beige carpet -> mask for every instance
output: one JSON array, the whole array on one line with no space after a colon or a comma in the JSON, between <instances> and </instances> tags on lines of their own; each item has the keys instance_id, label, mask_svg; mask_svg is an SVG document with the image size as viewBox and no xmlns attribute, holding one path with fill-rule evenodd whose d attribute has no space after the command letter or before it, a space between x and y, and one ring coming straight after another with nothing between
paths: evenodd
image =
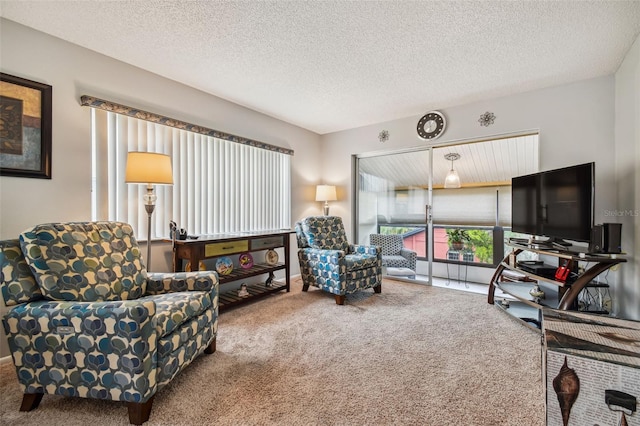
<instances>
[{"instance_id":1,"label":"beige carpet","mask_svg":"<svg viewBox=\"0 0 640 426\"><path fill-rule=\"evenodd\" d=\"M540 337L486 303L486 296L453 290L387 280L380 295L368 290L347 297L346 306L336 306L333 296L313 288L302 294L300 281L294 281L290 294L281 293L223 314L219 321L218 350L214 355L200 357L170 384L157 394L148 425L512 425L544 425L544 410L540 360ZM0 423L15 425L127 425L126 404L45 395L38 409L29 413L18 412L21 396L12 364L0 366Z\"/></svg>"}]
</instances>

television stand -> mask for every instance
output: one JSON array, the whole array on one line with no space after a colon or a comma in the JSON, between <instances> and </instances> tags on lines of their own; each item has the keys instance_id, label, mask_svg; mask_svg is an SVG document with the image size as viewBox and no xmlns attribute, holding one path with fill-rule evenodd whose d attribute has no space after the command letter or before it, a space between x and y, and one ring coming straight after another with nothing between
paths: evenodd
<instances>
[{"instance_id":1,"label":"television stand","mask_svg":"<svg viewBox=\"0 0 640 426\"><path fill-rule=\"evenodd\" d=\"M490 282L488 294L488 303L493 304L531 328L540 331L540 325L530 320L539 317L542 308L549 308L561 310L574 310L578 308L578 296L584 288L591 287L595 284L594 280L602 273L620 263L627 262L624 258L613 255L593 255L554 248L550 249L537 248L527 244L515 243L511 241L506 244L513 249L498 266ZM542 255L558 259L558 264L566 266L570 270L578 271L578 265L583 266L583 272L574 275L575 279L564 283L555 279L555 274L551 274L543 265L536 265L526 259L517 259L519 255L527 252ZM509 296L510 300L495 297L496 288ZM541 288L543 293L540 297L537 293Z\"/></svg>"},{"instance_id":2,"label":"television stand","mask_svg":"<svg viewBox=\"0 0 640 426\"><path fill-rule=\"evenodd\" d=\"M532 243L540 246L544 246L560 248L570 247L574 244L563 239L554 237L551 237L545 240L537 239L533 239Z\"/></svg>"}]
</instances>

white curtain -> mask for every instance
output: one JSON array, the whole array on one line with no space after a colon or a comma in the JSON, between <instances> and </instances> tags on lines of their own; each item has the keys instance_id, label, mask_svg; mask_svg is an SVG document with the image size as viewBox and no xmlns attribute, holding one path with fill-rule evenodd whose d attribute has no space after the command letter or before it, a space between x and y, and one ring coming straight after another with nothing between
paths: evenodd
<instances>
[{"instance_id":1,"label":"white curtain","mask_svg":"<svg viewBox=\"0 0 640 426\"><path fill-rule=\"evenodd\" d=\"M154 185L157 200L152 222L151 239L169 237L169 220L175 221L179 227L194 235L290 229L290 162L291 155L174 128L99 109L92 108L92 176L93 180L92 207L93 220L114 220L128 222L135 228L138 240L147 240L147 214L144 208L143 196L146 192L146 185L125 183L124 175L128 151L143 151L167 154L172 158L174 185Z\"/></svg>"},{"instance_id":2,"label":"white curtain","mask_svg":"<svg viewBox=\"0 0 640 426\"><path fill-rule=\"evenodd\" d=\"M476 225L491 226L499 224L501 226L511 226L511 186L494 186L490 187L464 188L458 189L438 189L433 191L433 220L435 224L460 225Z\"/></svg>"}]
</instances>

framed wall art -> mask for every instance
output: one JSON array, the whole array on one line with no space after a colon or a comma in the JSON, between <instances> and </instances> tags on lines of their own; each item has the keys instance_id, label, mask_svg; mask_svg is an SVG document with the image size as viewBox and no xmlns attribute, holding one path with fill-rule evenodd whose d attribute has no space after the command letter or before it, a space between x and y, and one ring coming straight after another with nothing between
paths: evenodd
<instances>
[{"instance_id":1,"label":"framed wall art","mask_svg":"<svg viewBox=\"0 0 640 426\"><path fill-rule=\"evenodd\" d=\"M0 72L0 175L5 176L51 179L52 125L52 86L13 76Z\"/></svg>"}]
</instances>

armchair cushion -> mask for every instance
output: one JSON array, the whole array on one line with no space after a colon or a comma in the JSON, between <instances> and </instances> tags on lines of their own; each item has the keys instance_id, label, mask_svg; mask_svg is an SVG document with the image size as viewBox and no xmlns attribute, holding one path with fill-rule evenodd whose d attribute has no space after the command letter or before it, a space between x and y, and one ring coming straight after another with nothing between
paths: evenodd
<instances>
[{"instance_id":1,"label":"armchair cushion","mask_svg":"<svg viewBox=\"0 0 640 426\"><path fill-rule=\"evenodd\" d=\"M378 261L378 256L374 254L358 253L353 253L345 256L346 268L348 272L363 269L369 268L373 268L377 267Z\"/></svg>"},{"instance_id":2,"label":"armchair cushion","mask_svg":"<svg viewBox=\"0 0 640 426\"><path fill-rule=\"evenodd\" d=\"M61 301L70 300L86 302L137 299L146 292L146 273L132 228L128 224L116 222L84 222L73 223L42 224L20 234L21 249L43 295L48 299Z\"/></svg>"},{"instance_id":3,"label":"armchair cushion","mask_svg":"<svg viewBox=\"0 0 640 426\"><path fill-rule=\"evenodd\" d=\"M153 301L156 305L156 330L159 337L163 337L174 332L177 328L190 319L196 317L213 305L209 293L200 291L198 292L187 292L171 293L146 297L139 299L140 301L149 300Z\"/></svg>"},{"instance_id":4,"label":"armchair cushion","mask_svg":"<svg viewBox=\"0 0 640 426\"><path fill-rule=\"evenodd\" d=\"M321 217L311 217L307 218L301 222L301 228L304 236L309 247L322 250L343 250L348 253L349 247L349 243L340 217L332 216L325 216Z\"/></svg>"}]
</instances>

